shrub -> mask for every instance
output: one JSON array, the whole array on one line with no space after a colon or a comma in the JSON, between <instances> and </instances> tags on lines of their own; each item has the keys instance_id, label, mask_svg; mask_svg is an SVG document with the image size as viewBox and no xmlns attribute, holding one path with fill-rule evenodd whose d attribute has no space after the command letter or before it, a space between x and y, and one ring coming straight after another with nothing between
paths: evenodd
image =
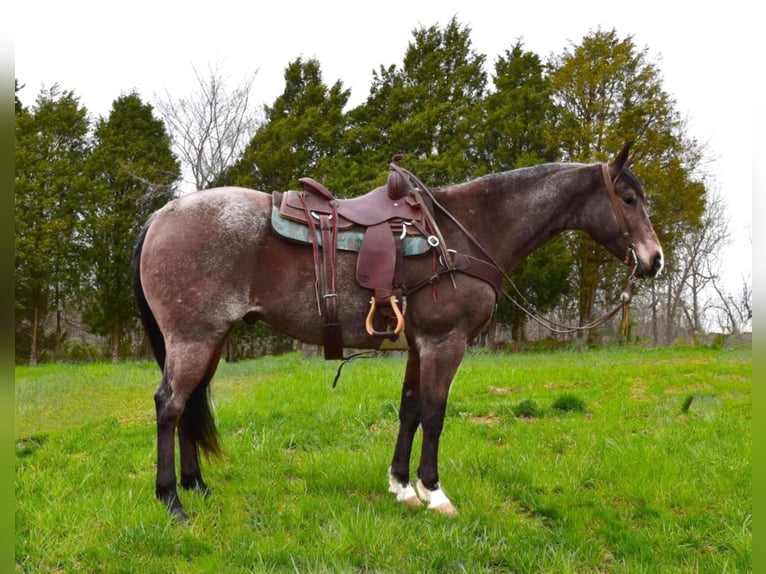
<instances>
[{"instance_id":1,"label":"shrub","mask_svg":"<svg viewBox=\"0 0 766 574\"><path fill-rule=\"evenodd\" d=\"M552 407L553 409L564 412L584 412L586 409L586 404L584 400L573 394L562 394L554 400Z\"/></svg>"},{"instance_id":2,"label":"shrub","mask_svg":"<svg viewBox=\"0 0 766 574\"><path fill-rule=\"evenodd\" d=\"M524 399L514 406L512 410L515 416L519 418L537 418L541 416L541 410L535 400L531 399Z\"/></svg>"}]
</instances>

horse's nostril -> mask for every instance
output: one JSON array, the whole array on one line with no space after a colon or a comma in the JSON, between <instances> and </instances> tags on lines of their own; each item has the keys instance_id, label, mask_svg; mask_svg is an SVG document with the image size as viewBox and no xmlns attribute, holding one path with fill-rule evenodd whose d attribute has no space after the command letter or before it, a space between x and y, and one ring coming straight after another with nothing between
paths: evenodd
<instances>
[{"instance_id":1,"label":"horse's nostril","mask_svg":"<svg viewBox=\"0 0 766 574\"><path fill-rule=\"evenodd\" d=\"M654 258L652 266L652 273L653 275L657 275L659 273L663 266L663 258L661 254L657 254Z\"/></svg>"}]
</instances>

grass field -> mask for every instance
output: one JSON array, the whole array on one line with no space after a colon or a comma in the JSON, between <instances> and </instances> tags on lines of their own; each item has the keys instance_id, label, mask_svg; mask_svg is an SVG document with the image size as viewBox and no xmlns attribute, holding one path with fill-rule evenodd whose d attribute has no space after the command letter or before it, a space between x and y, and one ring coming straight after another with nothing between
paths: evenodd
<instances>
[{"instance_id":1,"label":"grass field","mask_svg":"<svg viewBox=\"0 0 766 574\"><path fill-rule=\"evenodd\" d=\"M16 367L16 546L16 572L238 573L243 572L598 572L643 573L752 571L752 495L751 462L752 352L746 349L678 348L670 349L627 349L511 355L474 353L466 358L453 386L440 451L441 483L460 513L453 518L401 505L387 491L386 475L396 436L398 399L405 360L394 355L348 364L336 390L330 387L338 364L295 354L221 365L212 386L225 457L203 462L203 473L213 492L209 498L181 491L192 522L177 526L154 498L155 433L152 395L160 377L155 364L141 363Z\"/></svg>"}]
</instances>

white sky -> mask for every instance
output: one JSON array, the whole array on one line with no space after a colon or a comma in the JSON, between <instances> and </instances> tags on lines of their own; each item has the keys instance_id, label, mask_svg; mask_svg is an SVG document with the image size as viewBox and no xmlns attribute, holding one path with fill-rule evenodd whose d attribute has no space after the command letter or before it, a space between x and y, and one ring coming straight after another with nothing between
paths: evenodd
<instances>
[{"instance_id":1,"label":"white sky","mask_svg":"<svg viewBox=\"0 0 766 574\"><path fill-rule=\"evenodd\" d=\"M167 89L174 96L188 95L196 86L192 66L203 72L218 63L233 87L255 72L253 92L256 102L271 104L284 88L283 70L298 57L318 59L327 86L339 80L352 91L350 105L362 104L369 92L373 69L394 64L400 66L414 28L445 25L454 15L462 26L469 26L474 50L487 56L490 75L496 58L521 38L525 48L545 58L581 41L591 30L615 28L620 39L630 35L638 49L648 48L649 58L659 64L665 90L677 100L677 110L688 120L687 133L707 146L712 181L726 199L734 242L724 253L725 273L733 290L752 273L753 150L756 143L756 118L761 121L766 97L763 78L766 67L766 3L738 0L710 3L645 0L640 2L555 0L522 2L471 0L385 0L381 2L297 1L268 2L141 0L123 3L45 0L36 2L15 2L13 23L15 76L26 87L19 97L26 106L32 104L40 89L58 83L63 90L73 90L93 116L106 116L114 99L135 89L149 103Z\"/></svg>"}]
</instances>

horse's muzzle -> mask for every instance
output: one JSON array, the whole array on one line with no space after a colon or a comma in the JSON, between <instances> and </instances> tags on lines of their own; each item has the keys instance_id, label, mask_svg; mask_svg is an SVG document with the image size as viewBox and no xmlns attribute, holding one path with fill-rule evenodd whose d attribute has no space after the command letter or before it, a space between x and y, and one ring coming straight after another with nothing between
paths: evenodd
<instances>
[{"instance_id":1,"label":"horse's muzzle","mask_svg":"<svg viewBox=\"0 0 766 574\"><path fill-rule=\"evenodd\" d=\"M636 271L636 275L640 277L656 277L663 268L664 264L663 254L660 251L653 256L648 266L639 261Z\"/></svg>"}]
</instances>

